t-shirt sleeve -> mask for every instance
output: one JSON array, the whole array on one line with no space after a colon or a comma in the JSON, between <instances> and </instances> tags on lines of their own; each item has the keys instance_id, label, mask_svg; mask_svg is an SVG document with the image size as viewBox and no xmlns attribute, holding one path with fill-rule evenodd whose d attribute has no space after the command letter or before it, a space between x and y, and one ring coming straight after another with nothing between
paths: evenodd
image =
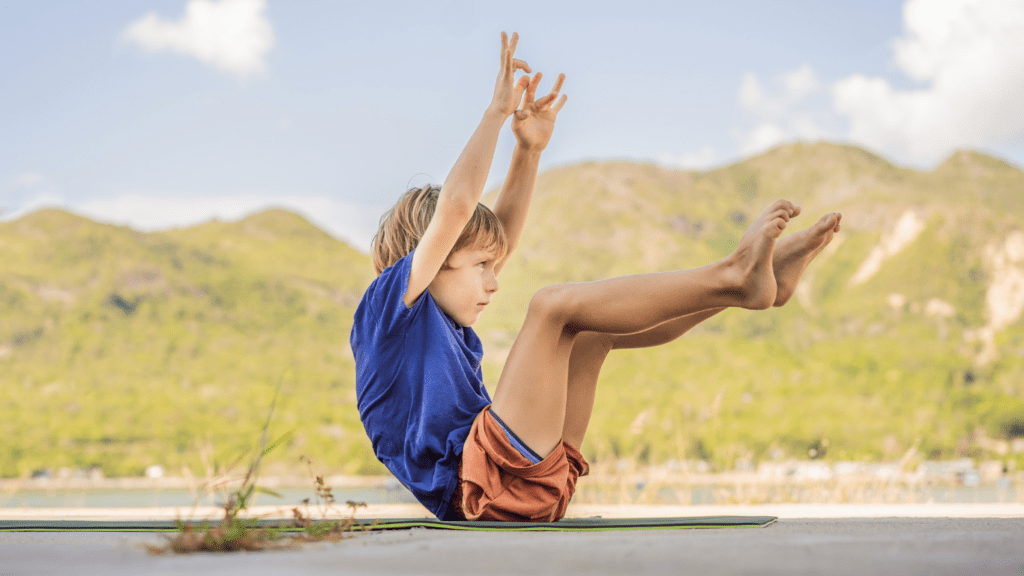
<instances>
[{"instance_id":1,"label":"t-shirt sleeve","mask_svg":"<svg viewBox=\"0 0 1024 576\"><path fill-rule=\"evenodd\" d=\"M422 296L409 309L404 302L404 296L407 292L412 260L414 252L410 252L392 266L384 270L378 278L372 294L370 304L376 316L379 330L384 334L390 334L405 327L423 300Z\"/></svg>"}]
</instances>

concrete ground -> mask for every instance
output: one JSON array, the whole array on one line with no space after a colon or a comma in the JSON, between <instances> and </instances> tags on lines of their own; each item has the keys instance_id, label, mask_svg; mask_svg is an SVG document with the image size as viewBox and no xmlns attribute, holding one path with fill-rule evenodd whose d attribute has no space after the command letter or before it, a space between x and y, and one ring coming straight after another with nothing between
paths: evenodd
<instances>
[{"instance_id":1,"label":"concrete ground","mask_svg":"<svg viewBox=\"0 0 1024 576\"><path fill-rule=\"evenodd\" d=\"M0 575L49 574L107 575L112 574L181 575L390 574L608 574L730 574L843 575L885 574L914 575L1024 575L1024 518L783 518L769 527L749 529L699 529L581 533L469 533L420 529L361 535L340 542L311 544L292 551L151 556L142 546L166 541L160 534L118 533L0 533Z\"/></svg>"}]
</instances>

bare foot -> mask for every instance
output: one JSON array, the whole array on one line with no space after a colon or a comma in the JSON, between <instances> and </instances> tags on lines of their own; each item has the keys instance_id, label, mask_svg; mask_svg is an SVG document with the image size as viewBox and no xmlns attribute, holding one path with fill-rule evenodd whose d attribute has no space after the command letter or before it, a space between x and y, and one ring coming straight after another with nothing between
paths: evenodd
<instances>
[{"instance_id":1,"label":"bare foot","mask_svg":"<svg viewBox=\"0 0 1024 576\"><path fill-rule=\"evenodd\" d=\"M828 245L835 233L840 231L841 213L830 213L825 215L813 226L779 240L775 249L773 260L773 266L777 289L774 306L782 306L793 296L801 277L809 263Z\"/></svg>"},{"instance_id":2,"label":"bare foot","mask_svg":"<svg viewBox=\"0 0 1024 576\"><path fill-rule=\"evenodd\" d=\"M800 213L800 208L785 200L778 200L766 209L753 223L741 238L737 249L726 261L727 267L734 275L733 279L738 287L737 292L741 299L739 306L750 309L767 309L776 301L778 288L773 266L773 256L776 240L781 234L790 219Z\"/></svg>"}]
</instances>

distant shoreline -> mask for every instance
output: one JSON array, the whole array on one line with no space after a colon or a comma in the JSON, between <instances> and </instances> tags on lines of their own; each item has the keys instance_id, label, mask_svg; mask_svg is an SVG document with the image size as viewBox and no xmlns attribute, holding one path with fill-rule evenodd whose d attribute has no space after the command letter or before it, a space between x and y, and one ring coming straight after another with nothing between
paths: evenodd
<instances>
[{"instance_id":1,"label":"distant shoreline","mask_svg":"<svg viewBox=\"0 0 1024 576\"><path fill-rule=\"evenodd\" d=\"M241 485L242 477L229 476L215 479L179 477L163 477L159 478L137 477L107 478L60 478L47 477L15 479L0 479L0 493L24 490L160 490L206 490L211 484L216 488L223 487L231 489ZM389 488L398 486L397 481L387 476L349 476L338 475L325 477L326 485L337 488ZM313 486L313 480L307 476L267 476L259 478L258 485L269 488L304 488Z\"/></svg>"},{"instance_id":2,"label":"distant shoreline","mask_svg":"<svg viewBox=\"0 0 1024 576\"><path fill-rule=\"evenodd\" d=\"M1024 504L770 504L748 505L627 505L570 504L567 514L569 518L600 517L611 518L725 516L736 515L775 516L781 519L818 518L1009 518L1024 517ZM178 519L196 521L223 518L223 508L205 506L199 507L122 508L0 508L0 518L7 520L169 520ZM426 509L416 504L378 504L359 509L355 516L359 519L432 517ZM275 518L291 518L293 506L255 506L243 513L244 517ZM327 518L347 518L352 513L342 505L327 513ZM314 507L310 511L321 516Z\"/></svg>"},{"instance_id":3,"label":"distant shoreline","mask_svg":"<svg viewBox=\"0 0 1024 576\"><path fill-rule=\"evenodd\" d=\"M651 467L634 471L614 472L609 470L593 469L585 484L656 484L676 486L755 485L765 486L838 484L845 485L900 485L911 486L944 485L973 487L993 485L998 478L1003 478L1015 488L1024 483L1024 470L1000 474L980 473L973 482L965 485L963 475L948 471L931 474L925 474L887 470L884 475L869 471L854 473L838 473L825 475L815 466L816 475L796 468L735 472L696 472L670 471L662 467ZM241 485L242 474L212 478L198 477L164 476L159 478L141 477L41 477L0 479L0 493L22 490L118 490L162 490L205 490L210 486L232 488ZM324 475L325 485L335 488L369 488L396 489L401 487L397 480L389 475L357 476L336 474ZM259 476L258 485L269 488L308 488L315 483L309 475L293 474ZM802 462L785 462L782 466L807 464Z\"/></svg>"}]
</instances>

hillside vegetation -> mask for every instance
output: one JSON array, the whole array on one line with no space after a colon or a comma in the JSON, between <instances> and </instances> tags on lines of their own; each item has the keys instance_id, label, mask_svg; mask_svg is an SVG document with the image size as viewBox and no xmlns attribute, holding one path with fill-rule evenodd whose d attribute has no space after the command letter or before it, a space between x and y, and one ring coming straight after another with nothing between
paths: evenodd
<instances>
[{"instance_id":1,"label":"hillside vegetation","mask_svg":"<svg viewBox=\"0 0 1024 576\"><path fill-rule=\"evenodd\" d=\"M756 312L729 309L666 347L613 352L604 368L585 454L594 461L624 459L642 464L703 458L720 469L771 458L896 459L916 445L918 458L985 456L1023 463L1024 407L1024 171L982 154L960 151L929 173L901 168L856 147L823 143L786 145L736 164L699 174L631 163L584 163L541 173L526 235L502 277L498 298L476 328L486 346L485 379L493 386L534 291L547 284L698 266L728 255L751 220L775 198L789 198L804 208L786 232L809 226L825 211L843 211L843 231L810 268L797 295L786 307ZM271 457L288 468L304 453L338 473L380 473L356 414L349 334L353 310L373 275L369 259L293 214L275 209L232 223L212 222L187 229L144 234L52 209L0 224L0 429L0 476L22 476L43 468L99 466L106 475L136 475L152 464L201 473L213 459L226 463L254 441L277 384L283 387L271 428L294 432Z\"/></svg>"}]
</instances>

